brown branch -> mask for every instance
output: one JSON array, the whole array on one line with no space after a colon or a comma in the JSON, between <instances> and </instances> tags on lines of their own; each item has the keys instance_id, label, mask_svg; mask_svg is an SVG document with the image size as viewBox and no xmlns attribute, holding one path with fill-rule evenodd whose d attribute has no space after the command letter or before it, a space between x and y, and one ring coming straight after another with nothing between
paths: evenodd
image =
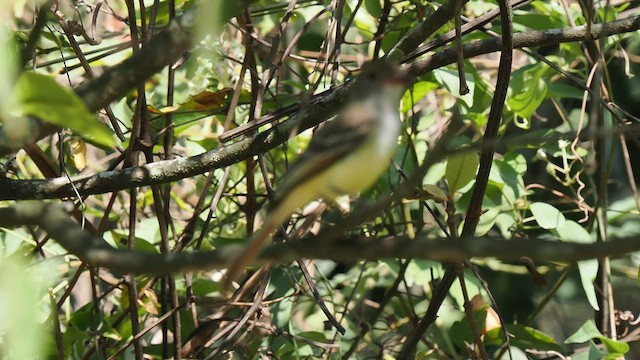
<instances>
[{"instance_id":1,"label":"brown branch","mask_svg":"<svg viewBox=\"0 0 640 360\"><path fill-rule=\"evenodd\" d=\"M341 261L360 259L370 260L400 258L421 258L439 261L461 261L468 258L494 258L516 261L525 256L535 261L557 261L571 263L583 260L605 257L620 257L640 250L640 236L612 239L607 242L587 244L537 239L519 240L484 237L479 238L467 237L454 241L444 239L436 240L423 237L411 238L399 236L391 236L379 238L345 238L330 242L324 237L320 236L299 241L270 245L262 253L257 261L261 263L288 262L301 258L320 258ZM242 246L228 246L220 250L189 253L173 253L165 254L124 250L110 247L101 239L85 231L73 221L61 205L38 202L24 202L11 207L0 208L0 226L11 227L26 225L38 225L67 250L92 266L105 267L116 271L137 273L160 274L223 268L242 251Z\"/></svg>"}]
</instances>

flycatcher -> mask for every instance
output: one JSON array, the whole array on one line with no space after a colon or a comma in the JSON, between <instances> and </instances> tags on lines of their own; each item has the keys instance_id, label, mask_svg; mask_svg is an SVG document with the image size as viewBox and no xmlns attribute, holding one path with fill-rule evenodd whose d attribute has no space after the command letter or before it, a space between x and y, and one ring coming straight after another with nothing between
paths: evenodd
<instances>
[{"instance_id":1,"label":"flycatcher","mask_svg":"<svg viewBox=\"0 0 640 360\"><path fill-rule=\"evenodd\" d=\"M397 145L401 124L398 111L399 102L410 81L409 77L401 72L399 67L382 60L377 60L365 64L354 83L350 98L345 107L333 120L328 122L317 131L306 149L290 167L282 179L278 192L268 208L268 215L260 229L254 233L249 244L228 270L223 288L228 288L229 283L238 277L245 265L252 261L275 229L279 226L298 208L313 200L320 198L332 200L341 195L356 193L371 186L388 167L391 158Z\"/></svg>"}]
</instances>

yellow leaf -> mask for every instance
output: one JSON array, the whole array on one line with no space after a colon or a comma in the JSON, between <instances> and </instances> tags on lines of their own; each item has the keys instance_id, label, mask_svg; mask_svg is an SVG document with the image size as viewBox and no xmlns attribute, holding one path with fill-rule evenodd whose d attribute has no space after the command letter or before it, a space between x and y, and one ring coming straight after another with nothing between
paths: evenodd
<instances>
[{"instance_id":1,"label":"yellow leaf","mask_svg":"<svg viewBox=\"0 0 640 360\"><path fill-rule=\"evenodd\" d=\"M72 157L74 164L77 169L81 171L85 168L87 163L86 156L86 150L87 152L86 144L81 138L75 138L70 141L70 145L72 152Z\"/></svg>"}]
</instances>

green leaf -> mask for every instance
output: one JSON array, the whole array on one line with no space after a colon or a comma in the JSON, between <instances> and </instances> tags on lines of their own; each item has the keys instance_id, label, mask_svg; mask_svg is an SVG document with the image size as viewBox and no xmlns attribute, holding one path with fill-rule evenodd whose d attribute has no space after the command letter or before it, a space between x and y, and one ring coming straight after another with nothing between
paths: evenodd
<instances>
[{"instance_id":1,"label":"green leaf","mask_svg":"<svg viewBox=\"0 0 640 360\"><path fill-rule=\"evenodd\" d=\"M380 18L382 14L382 8L380 0L365 0L364 2L364 6L367 11L370 14L375 18Z\"/></svg>"},{"instance_id":2,"label":"green leaf","mask_svg":"<svg viewBox=\"0 0 640 360\"><path fill-rule=\"evenodd\" d=\"M523 91L516 94L506 101L509 106L516 114L525 119L530 119L532 115L546 97L547 89L547 85L545 81L538 76L531 81Z\"/></svg>"},{"instance_id":3,"label":"green leaf","mask_svg":"<svg viewBox=\"0 0 640 360\"><path fill-rule=\"evenodd\" d=\"M220 286L219 282L210 281L209 279L198 278L200 279L194 279L192 288L194 296L210 296L219 290Z\"/></svg>"},{"instance_id":4,"label":"green leaf","mask_svg":"<svg viewBox=\"0 0 640 360\"><path fill-rule=\"evenodd\" d=\"M62 86L53 79L47 76L31 72L25 72L18 79L11 98L7 104L10 112L16 112L22 115L30 115L60 127L68 128L85 138L105 146L111 146L115 144L111 131L97 119L95 115L91 114L79 97L69 89ZM13 117L4 121L25 121L19 117Z\"/></svg>"},{"instance_id":5,"label":"green leaf","mask_svg":"<svg viewBox=\"0 0 640 360\"><path fill-rule=\"evenodd\" d=\"M559 344L555 342L554 338L536 329L518 324L507 324L506 329L510 337L510 343L511 345L521 349L528 349L533 348L541 350L560 351L564 350ZM485 345L490 346L501 346L504 342L504 336L502 328L496 328L487 332L485 336Z\"/></svg>"},{"instance_id":6,"label":"green leaf","mask_svg":"<svg viewBox=\"0 0 640 360\"><path fill-rule=\"evenodd\" d=\"M521 68L513 74L513 80L510 86L510 95L507 100L507 104L512 111L518 116L524 119L522 127L528 130L529 121L532 115L545 99L547 92L547 81L544 76L545 72L549 69L546 65L535 65Z\"/></svg>"},{"instance_id":7,"label":"green leaf","mask_svg":"<svg viewBox=\"0 0 640 360\"><path fill-rule=\"evenodd\" d=\"M465 115L465 116L469 121L478 126L481 127L485 126L488 120L486 115L481 113L471 112L466 114Z\"/></svg>"},{"instance_id":8,"label":"green leaf","mask_svg":"<svg viewBox=\"0 0 640 360\"><path fill-rule=\"evenodd\" d=\"M468 71L473 77L475 86L474 90L472 104L469 110L470 120L479 126L483 126L487 121L486 116L488 116L489 110L493 97L493 87L485 77L478 72L476 68L472 66L467 66L464 71Z\"/></svg>"},{"instance_id":9,"label":"green leaf","mask_svg":"<svg viewBox=\"0 0 640 360\"><path fill-rule=\"evenodd\" d=\"M596 276L598 271L598 261L595 259L578 261L578 266L581 282L589 303L595 310L599 310L594 282ZM589 244L594 242L593 238L581 225L574 221L569 220L564 224L565 225L554 230L557 233L561 240L568 242L585 243Z\"/></svg>"},{"instance_id":10,"label":"green leaf","mask_svg":"<svg viewBox=\"0 0 640 360\"><path fill-rule=\"evenodd\" d=\"M603 22L609 22L617 20L617 15L619 10L616 9L616 7L610 6L602 6L604 7L598 9L598 14L600 18L601 18Z\"/></svg>"},{"instance_id":11,"label":"green leaf","mask_svg":"<svg viewBox=\"0 0 640 360\"><path fill-rule=\"evenodd\" d=\"M450 329L450 335L452 342L461 348L464 348L465 343L473 343L474 341L473 331L467 318L466 317L453 323ZM478 328L478 331L480 331L484 328L487 314L487 307L476 310L474 310L473 313L475 323Z\"/></svg>"},{"instance_id":12,"label":"green leaf","mask_svg":"<svg viewBox=\"0 0 640 360\"><path fill-rule=\"evenodd\" d=\"M614 354L623 354L627 353L630 349L629 344L619 341L617 341L603 336L599 338L601 340L605 347L608 352Z\"/></svg>"},{"instance_id":13,"label":"green leaf","mask_svg":"<svg viewBox=\"0 0 640 360\"><path fill-rule=\"evenodd\" d=\"M592 340L589 344L588 358L585 359L592 360L615 360L620 357L619 354L615 354L613 357L605 351L602 351Z\"/></svg>"},{"instance_id":14,"label":"green leaf","mask_svg":"<svg viewBox=\"0 0 640 360\"><path fill-rule=\"evenodd\" d=\"M604 345L606 350L609 354L613 354L618 355L627 353L630 349L629 345L624 342L618 341L608 338L601 334L593 320L589 320L583 324L584 325L568 338L565 341L565 343L581 343L597 339L601 341Z\"/></svg>"},{"instance_id":15,"label":"green leaf","mask_svg":"<svg viewBox=\"0 0 640 360\"><path fill-rule=\"evenodd\" d=\"M563 214L557 209L551 205L545 203L539 202L535 202L530 205L530 209L537 223L544 229L555 229L564 226L566 220Z\"/></svg>"},{"instance_id":16,"label":"green leaf","mask_svg":"<svg viewBox=\"0 0 640 360\"><path fill-rule=\"evenodd\" d=\"M196 39L199 40L201 36L209 35L216 37L222 32L223 28L228 21L240 13L241 9L247 6L249 1L245 0L241 1L214 0L199 2L197 24Z\"/></svg>"},{"instance_id":17,"label":"green leaf","mask_svg":"<svg viewBox=\"0 0 640 360\"><path fill-rule=\"evenodd\" d=\"M525 175L527 168L527 160L522 154L514 152L509 152L505 154L502 160L503 162L508 164L520 175Z\"/></svg>"},{"instance_id":18,"label":"green leaf","mask_svg":"<svg viewBox=\"0 0 640 360\"><path fill-rule=\"evenodd\" d=\"M445 174L445 178L447 181L449 188L449 193L451 197L458 191L465 186L475 178L479 164L478 155L474 152L466 152L449 157L447 162Z\"/></svg>"},{"instance_id":19,"label":"green leaf","mask_svg":"<svg viewBox=\"0 0 640 360\"><path fill-rule=\"evenodd\" d=\"M589 341L589 350L587 351L579 352L572 355L571 358L573 360L600 360L605 359L607 354L599 349L595 343Z\"/></svg>"},{"instance_id":20,"label":"green leaf","mask_svg":"<svg viewBox=\"0 0 640 360\"><path fill-rule=\"evenodd\" d=\"M471 107L473 104L474 95L475 91L475 81L473 77L467 76L467 80L466 82L469 88L469 93L465 95L460 95L459 91L460 85L460 79L458 75L457 71L453 71L448 69L443 69L439 69L433 70L433 74L437 82L443 85L450 93L452 95L463 101L467 107Z\"/></svg>"},{"instance_id":21,"label":"green leaf","mask_svg":"<svg viewBox=\"0 0 640 360\"><path fill-rule=\"evenodd\" d=\"M594 242L594 240L587 230L584 229L581 225L574 221L568 219L562 227L558 227L555 231L561 240L568 242L581 243L589 244Z\"/></svg>"},{"instance_id":22,"label":"green leaf","mask_svg":"<svg viewBox=\"0 0 640 360\"><path fill-rule=\"evenodd\" d=\"M432 275L435 268L438 268L439 264L430 260L417 259L413 259L409 264L405 272L405 279L409 287L416 285L423 287L428 287L432 279Z\"/></svg>"},{"instance_id":23,"label":"green leaf","mask_svg":"<svg viewBox=\"0 0 640 360\"><path fill-rule=\"evenodd\" d=\"M415 104L415 102L421 99L428 93L438 88L439 85L436 83L428 81L419 81L412 86L402 97L402 106L401 111L404 113L408 112Z\"/></svg>"},{"instance_id":24,"label":"green leaf","mask_svg":"<svg viewBox=\"0 0 640 360\"><path fill-rule=\"evenodd\" d=\"M500 212L500 207L491 207L486 210L488 211L483 212L481 216L475 231L474 234L479 237L484 235L488 233L493 227L495 223Z\"/></svg>"},{"instance_id":25,"label":"green leaf","mask_svg":"<svg viewBox=\"0 0 640 360\"><path fill-rule=\"evenodd\" d=\"M100 325L103 320L101 314L95 312L91 304L87 304L74 312L69 320L68 325L70 327L74 327L82 331L86 331L92 328L96 328Z\"/></svg>"},{"instance_id":26,"label":"green leaf","mask_svg":"<svg viewBox=\"0 0 640 360\"><path fill-rule=\"evenodd\" d=\"M570 99L582 100L584 94L584 91L581 90L568 84L558 83L553 83L548 85L548 89L547 98Z\"/></svg>"},{"instance_id":27,"label":"green leaf","mask_svg":"<svg viewBox=\"0 0 640 360\"><path fill-rule=\"evenodd\" d=\"M576 343L583 343L595 338L599 338L603 336L598 329L594 321L592 320L588 320L573 334L567 338L564 342L565 344Z\"/></svg>"},{"instance_id":28,"label":"green leaf","mask_svg":"<svg viewBox=\"0 0 640 360\"><path fill-rule=\"evenodd\" d=\"M41 322L44 318L40 309L41 305L42 292L47 286L32 269L24 264L21 257L2 257L0 261L0 353L4 354L3 358L26 359L38 359L43 345L43 340L47 338L47 326L43 326Z\"/></svg>"},{"instance_id":29,"label":"green leaf","mask_svg":"<svg viewBox=\"0 0 640 360\"><path fill-rule=\"evenodd\" d=\"M513 138L513 143L509 146L509 150L512 151L516 149L538 149L542 146L553 140L557 135L557 131L550 129L541 129L529 131L525 134L521 135L515 135Z\"/></svg>"},{"instance_id":30,"label":"green leaf","mask_svg":"<svg viewBox=\"0 0 640 360\"><path fill-rule=\"evenodd\" d=\"M18 48L14 38L13 37L8 26L0 26L0 46L3 50L3 54L0 58L0 77L2 80L0 83L0 108L4 103L4 101L10 93L17 75L15 71L19 68L18 61L19 57Z\"/></svg>"},{"instance_id":31,"label":"green leaf","mask_svg":"<svg viewBox=\"0 0 640 360\"><path fill-rule=\"evenodd\" d=\"M324 333L315 331L305 331L307 332L302 332L298 334L296 334L302 338L319 342L325 342L329 341Z\"/></svg>"},{"instance_id":32,"label":"green leaf","mask_svg":"<svg viewBox=\"0 0 640 360\"><path fill-rule=\"evenodd\" d=\"M509 214L501 213L496 218L495 223L500 231L502 236L506 239L511 239L512 235L512 230L516 224L516 219Z\"/></svg>"},{"instance_id":33,"label":"green leaf","mask_svg":"<svg viewBox=\"0 0 640 360\"><path fill-rule=\"evenodd\" d=\"M592 259L588 260L578 261L578 266L580 277L581 283L590 304L595 311L600 309L598 304L594 282L598 272L599 266L597 259Z\"/></svg>"},{"instance_id":34,"label":"green leaf","mask_svg":"<svg viewBox=\"0 0 640 360\"><path fill-rule=\"evenodd\" d=\"M560 19L550 16L546 14L532 13L531 11L524 11L519 14L514 14L513 22L519 24L523 25L529 29L538 30L546 30L554 28L562 28L565 24Z\"/></svg>"},{"instance_id":35,"label":"green leaf","mask_svg":"<svg viewBox=\"0 0 640 360\"><path fill-rule=\"evenodd\" d=\"M494 161L494 167L497 171L500 180L506 185L507 189L503 190L502 193L509 203L511 204L516 201L516 199L521 197L526 191L524 187L524 182L521 175L513 166L519 166L514 162L507 162L506 159ZM492 169L492 175L494 172L492 167ZM526 168L526 162L524 166Z\"/></svg>"}]
</instances>

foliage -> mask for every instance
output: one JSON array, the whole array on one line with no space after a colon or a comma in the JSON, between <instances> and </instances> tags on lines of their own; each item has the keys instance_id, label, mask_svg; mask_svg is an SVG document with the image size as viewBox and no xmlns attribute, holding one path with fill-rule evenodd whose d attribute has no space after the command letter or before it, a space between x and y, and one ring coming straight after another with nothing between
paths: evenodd
<instances>
[{"instance_id":1,"label":"foliage","mask_svg":"<svg viewBox=\"0 0 640 360\"><path fill-rule=\"evenodd\" d=\"M499 17L495 1L471 0L461 8L462 19L471 26L461 39L465 52L455 54L454 13L445 11L454 1L385 0L309 1L258 0L233 2L188 0L140 2L122 1L49 1L0 3L0 42L5 53L0 60L0 143L4 179L0 179L2 207L11 207L20 199L35 199L67 204L70 216L104 247L173 258L208 251L216 255L208 266L168 275L152 263L141 273L94 265L38 223L0 218L0 353L3 358L184 358L386 358L453 359L464 358L615 358L634 355L637 282L637 258L632 252L619 259L585 257L576 245L599 246L616 239L634 240L640 232L637 219L640 206L635 177L639 143L636 138L638 49L636 5L554 1L517 2L512 21ZM370 239L476 243L460 250L464 258L492 239L504 240L507 255L533 244L534 252L523 257L473 257L461 262L459 253L429 258L403 258L392 252L374 261L364 261L368 248L331 259L289 262L297 254L280 252L279 263L250 269L231 295L221 290L225 257L244 244L265 217L262 210L291 162L307 147L314 127L338 111L349 91L348 84L364 60L402 53L405 69L418 77L398 106L404 124L393 164L373 187L356 196L339 198L324 211L317 201L296 212L274 240L296 245L320 234L332 254L341 252L340 241ZM510 73L497 70L501 49L489 46L505 35L508 24L517 34ZM169 66L147 78L139 78L145 53ZM553 253L535 245L543 240L556 240L565 251ZM592 39L585 31L607 21L612 29ZM507 98L500 101L498 88L508 80ZM493 10L495 15L487 25L476 20ZM419 32L442 20L444 25L427 34ZM341 335L327 317L333 317L347 332ZM184 32L193 39L189 45L175 40ZM580 38L553 29L583 31ZM624 30L616 19L636 22ZM495 124L498 137L487 136ZM470 91L461 95L462 81Z\"/></svg>"}]
</instances>

